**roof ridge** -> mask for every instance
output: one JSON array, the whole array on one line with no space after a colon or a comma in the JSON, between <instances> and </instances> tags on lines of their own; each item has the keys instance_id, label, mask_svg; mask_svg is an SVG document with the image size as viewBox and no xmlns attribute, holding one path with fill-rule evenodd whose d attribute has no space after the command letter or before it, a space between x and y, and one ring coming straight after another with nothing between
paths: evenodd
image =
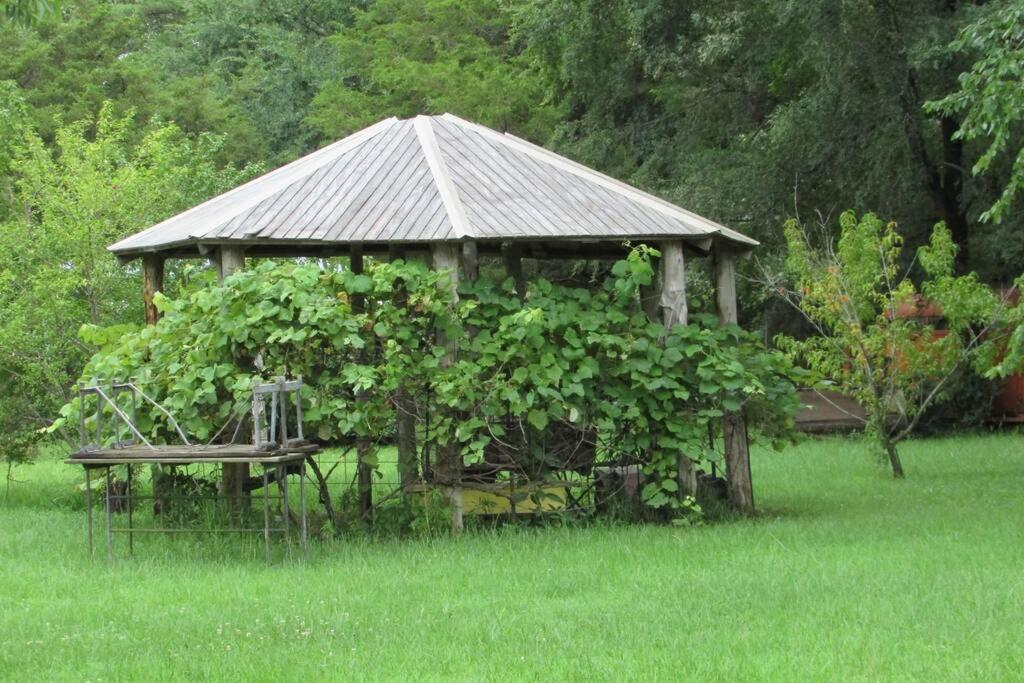
<instances>
[{"instance_id":1,"label":"roof ridge","mask_svg":"<svg viewBox=\"0 0 1024 683\"><path fill-rule=\"evenodd\" d=\"M438 190L444 207L457 238L474 237L463 203L453 182L437 141L433 128L433 117L420 115L413 118L414 126L420 146L426 158L434 183Z\"/></svg>"},{"instance_id":2,"label":"roof ridge","mask_svg":"<svg viewBox=\"0 0 1024 683\"><path fill-rule=\"evenodd\" d=\"M265 184L276 180L280 185L271 191L276 192L315 172L325 164L329 163L358 144L379 134L399 120L393 116L374 124L259 176L245 183L213 197L189 209L166 219L146 229L131 235L109 246L108 250L112 251L129 246L132 241L166 226L167 223L189 216L203 209L210 209L217 205L227 208L231 199L242 195L244 190L258 183ZM243 202L237 207L231 207L234 216L252 207ZM296 174L293 179L286 171L294 171L301 167L308 167L308 173ZM265 193L248 201L254 206L267 197ZM185 234L186 238L194 236ZM287 178L287 182L280 181Z\"/></svg>"}]
</instances>

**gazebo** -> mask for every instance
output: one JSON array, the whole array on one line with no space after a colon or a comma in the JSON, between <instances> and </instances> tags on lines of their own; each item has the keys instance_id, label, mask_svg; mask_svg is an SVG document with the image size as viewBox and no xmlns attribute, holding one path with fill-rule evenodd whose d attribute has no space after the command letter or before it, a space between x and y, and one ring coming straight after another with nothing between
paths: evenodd
<instances>
[{"instance_id":1,"label":"gazebo","mask_svg":"<svg viewBox=\"0 0 1024 683\"><path fill-rule=\"evenodd\" d=\"M713 258L718 312L722 322L737 322L735 279L736 261L759 243L744 235L512 135L447 114L406 119L388 118L108 247L124 262L142 259L146 321L156 323L153 294L162 289L166 258L210 258L222 277L244 267L245 258L348 256L352 271L362 271L363 255L429 258L435 268L449 270L454 287L460 278L476 279L479 255L500 255L520 294L524 293L521 259L590 259L622 256L626 242L652 244L660 251L658 289L645 296L645 311L669 324L686 323L685 260L688 256ZM752 512L753 502L746 432L742 414L723 417L724 448L730 501L740 510ZM225 469L225 486L247 475ZM403 418L398 417L401 460Z\"/></svg>"}]
</instances>

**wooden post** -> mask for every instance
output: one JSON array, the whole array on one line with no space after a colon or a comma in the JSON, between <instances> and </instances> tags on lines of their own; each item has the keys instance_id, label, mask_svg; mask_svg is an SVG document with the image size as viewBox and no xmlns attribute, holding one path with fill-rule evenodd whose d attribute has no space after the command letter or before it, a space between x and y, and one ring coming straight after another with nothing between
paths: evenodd
<instances>
[{"instance_id":1,"label":"wooden post","mask_svg":"<svg viewBox=\"0 0 1024 683\"><path fill-rule=\"evenodd\" d=\"M462 243L461 250L461 259L462 275L466 281L475 282L479 277L479 266L478 249L476 241L471 239L467 239ZM470 338L475 338L478 330L473 326L468 326L467 331Z\"/></svg>"},{"instance_id":2,"label":"wooden post","mask_svg":"<svg viewBox=\"0 0 1024 683\"><path fill-rule=\"evenodd\" d=\"M447 486L450 499L452 503L452 515L451 526L453 534L458 535L463 531L463 511L461 482L462 464L459 445L455 443L439 450L434 470L435 478L442 486ZM433 267L438 270L447 270L450 277L454 300L458 301L459 265L460 250L458 245L447 243L437 243L432 246ZM448 349L447 355L441 360L444 366L449 367L455 362L457 351L454 341L448 340L444 337L443 333L439 333L438 342Z\"/></svg>"},{"instance_id":3,"label":"wooden post","mask_svg":"<svg viewBox=\"0 0 1024 683\"><path fill-rule=\"evenodd\" d=\"M158 292L162 292L164 284L164 257L158 254L147 254L142 258L143 272L143 288L145 321L147 325L155 325L159 318L159 312L154 303L154 295Z\"/></svg>"},{"instance_id":4,"label":"wooden post","mask_svg":"<svg viewBox=\"0 0 1024 683\"><path fill-rule=\"evenodd\" d=\"M165 262L163 256L158 254L147 254L142 257L144 309L145 323L149 325L154 325L158 322L160 314L154 303L154 294L163 291L164 283ZM151 464L150 469L153 499L158 500L170 493L167 486L167 480L160 464Z\"/></svg>"},{"instance_id":5,"label":"wooden post","mask_svg":"<svg viewBox=\"0 0 1024 683\"><path fill-rule=\"evenodd\" d=\"M736 509L746 514L754 513L754 505L748 443L744 415L740 413L726 413L722 419L723 438L728 484L728 493L730 501ZM736 276L736 254L717 243L714 250L716 297L719 319L722 324L738 323L738 316L735 280Z\"/></svg>"},{"instance_id":6,"label":"wooden post","mask_svg":"<svg viewBox=\"0 0 1024 683\"><path fill-rule=\"evenodd\" d=\"M466 280L471 281L476 281L479 276L479 267L478 250L476 240L468 239L462 243L461 252L462 250L461 260L463 273Z\"/></svg>"},{"instance_id":7,"label":"wooden post","mask_svg":"<svg viewBox=\"0 0 1024 683\"><path fill-rule=\"evenodd\" d=\"M249 507L248 497L245 490L245 484L249 477L249 465L245 463L225 463L222 467L222 494L227 497L229 508L239 501L244 509ZM244 251L242 247L225 245L218 248L216 260L218 271L218 281L221 282L233 273L244 269L245 263Z\"/></svg>"},{"instance_id":8,"label":"wooden post","mask_svg":"<svg viewBox=\"0 0 1024 683\"><path fill-rule=\"evenodd\" d=\"M395 394L398 461L400 482L404 492L418 480L415 404L415 400L405 386L399 386ZM407 305L408 295L404 281L396 287L394 295L395 305L403 308ZM406 260L405 249L392 245L389 249L389 261Z\"/></svg>"},{"instance_id":9,"label":"wooden post","mask_svg":"<svg viewBox=\"0 0 1024 683\"><path fill-rule=\"evenodd\" d=\"M665 241L660 245L661 257L659 264L659 278L661 282L660 311L663 324L667 330L676 325L688 325L688 309L686 297L686 274L682 240ZM680 497L696 495L697 486L696 473L693 462L686 454L680 453L677 462L677 480Z\"/></svg>"},{"instance_id":10,"label":"wooden post","mask_svg":"<svg viewBox=\"0 0 1024 683\"><path fill-rule=\"evenodd\" d=\"M356 440L357 460L357 479L359 506L362 518L366 521L370 521L373 505L372 478L372 467L365 462L370 454L371 446L369 439L366 435L359 435ZM362 274L364 269L362 245L356 244L350 248L350 271L355 274ZM361 314L366 312L366 299L364 294L353 294L351 298L352 310L354 314ZM356 394L356 403L365 404L368 400L366 389L359 389ZM365 362L370 352L365 347L360 354L360 362Z\"/></svg>"},{"instance_id":11,"label":"wooden post","mask_svg":"<svg viewBox=\"0 0 1024 683\"><path fill-rule=\"evenodd\" d=\"M503 262L507 276L513 278L515 288L518 296L522 301L526 296L526 284L522 267L522 249L517 243L502 243L502 254Z\"/></svg>"},{"instance_id":12,"label":"wooden post","mask_svg":"<svg viewBox=\"0 0 1024 683\"><path fill-rule=\"evenodd\" d=\"M244 251L242 247L236 246L221 246L218 251L217 266L218 264L218 281L222 281L233 273L244 269L245 265Z\"/></svg>"},{"instance_id":13,"label":"wooden post","mask_svg":"<svg viewBox=\"0 0 1024 683\"><path fill-rule=\"evenodd\" d=\"M660 259L653 264L654 268L654 274L650 285L640 285L639 292L641 308L644 312L648 320L652 322L662 322L661 308L662 286L662 260Z\"/></svg>"},{"instance_id":14,"label":"wooden post","mask_svg":"<svg viewBox=\"0 0 1024 683\"><path fill-rule=\"evenodd\" d=\"M662 243L661 248L662 256L660 262L661 290L660 305L663 323L667 329L677 325L684 325L688 323L688 309L686 297L686 273L682 242L678 239Z\"/></svg>"}]
</instances>

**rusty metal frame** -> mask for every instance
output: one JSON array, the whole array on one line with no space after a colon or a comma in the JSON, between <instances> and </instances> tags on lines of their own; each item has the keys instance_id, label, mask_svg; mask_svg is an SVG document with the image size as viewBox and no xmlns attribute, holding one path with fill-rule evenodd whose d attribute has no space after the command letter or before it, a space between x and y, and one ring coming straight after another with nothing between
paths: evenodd
<instances>
[{"instance_id":1,"label":"rusty metal frame","mask_svg":"<svg viewBox=\"0 0 1024 683\"><path fill-rule=\"evenodd\" d=\"M132 511L134 501L157 499L154 495L134 496L132 469L135 465L142 464L128 461L113 461L102 464L84 464L85 490L85 500L87 516L87 544L89 557L94 558L94 520L91 470L102 469L105 482L103 504L105 523L104 527L108 562L114 559L114 534L126 534L128 538L128 554L134 555L134 535L141 533L258 533L263 536L264 556L267 563L271 563L271 535L277 533L282 534L288 557L292 555L292 532L290 522L290 499L288 490L287 469L290 464L299 463L299 522L298 539L304 558L308 557L308 516L305 485L307 471L305 454L296 454L290 461L256 462L263 466L263 525L259 527L223 527L212 529L192 529L180 527L164 527L134 528ZM127 466L126 491L121 498L126 506L127 526L121 527L114 526L113 517L112 468L121 465ZM270 522L270 500L279 500L282 511L282 527L273 527ZM271 497L269 474L275 469L279 495ZM223 464L212 460L197 464Z\"/></svg>"}]
</instances>

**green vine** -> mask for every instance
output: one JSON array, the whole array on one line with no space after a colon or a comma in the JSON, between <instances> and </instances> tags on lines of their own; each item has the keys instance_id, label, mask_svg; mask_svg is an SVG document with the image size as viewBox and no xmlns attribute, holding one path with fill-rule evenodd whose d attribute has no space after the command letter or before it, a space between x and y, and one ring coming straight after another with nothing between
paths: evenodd
<instances>
[{"instance_id":1,"label":"green vine","mask_svg":"<svg viewBox=\"0 0 1024 683\"><path fill-rule=\"evenodd\" d=\"M188 433L200 441L211 438L225 422L245 412L253 384L278 376L303 376L303 410L307 433L329 444L364 437L377 444L394 441L396 393L403 388L414 397L421 444L435 454L457 450L466 466L496 462L517 476L536 481L571 470L584 471L596 461L638 464L646 477L642 496L650 507L689 508L694 504L678 495L677 471L681 454L697 462L717 459L707 437L725 411L743 411L756 433L776 444L791 437L797 402L791 380L793 369L784 355L765 349L758 339L734 325L720 326L712 316L696 315L689 324L668 329L646 319L638 304L638 286L651 284L653 249L638 249L613 267L611 276L597 291L559 286L545 280L532 282L524 302L514 294L512 282L483 279L465 284L453 298L448 277L416 262L369 263L364 274L322 270L312 265L266 262L227 278L221 287L202 281L183 299L158 299L163 316L156 326L112 333L90 328L82 336L101 347L82 373L82 384L130 377L173 414ZM140 412L139 428L154 440L171 440L174 435L164 416L155 410ZM63 408L56 428L77 422L80 406L77 398ZM350 301L355 294L366 297L366 312L354 313ZM454 363L443 362L454 347Z\"/></svg>"}]
</instances>

